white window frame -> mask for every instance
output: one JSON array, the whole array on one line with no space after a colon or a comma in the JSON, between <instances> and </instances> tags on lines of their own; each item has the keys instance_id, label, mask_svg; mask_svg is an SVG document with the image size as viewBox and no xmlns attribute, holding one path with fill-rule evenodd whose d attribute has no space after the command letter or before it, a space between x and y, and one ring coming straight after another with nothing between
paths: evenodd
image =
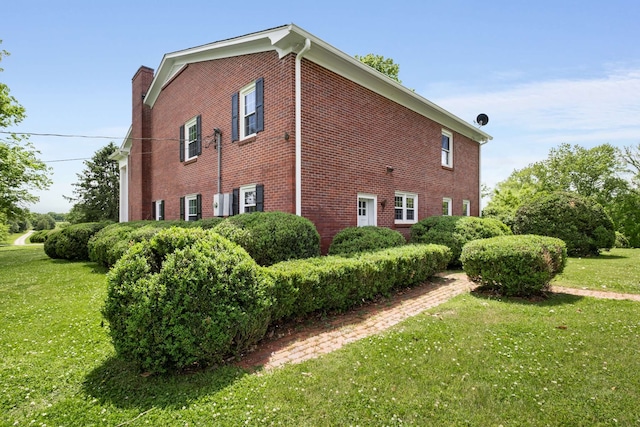
<instances>
[{"instance_id":1,"label":"white window frame","mask_svg":"<svg viewBox=\"0 0 640 427\"><path fill-rule=\"evenodd\" d=\"M442 166L450 168L454 167L453 166L453 134L443 128L441 136L441 162ZM442 137L447 137L449 140L449 147L447 151L442 146Z\"/></svg>"},{"instance_id":2,"label":"white window frame","mask_svg":"<svg viewBox=\"0 0 640 427\"><path fill-rule=\"evenodd\" d=\"M452 214L452 199L447 197L444 197L443 200L443 208L442 215L445 216L451 216ZM447 213L444 212L445 204L447 204Z\"/></svg>"},{"instance_id":3,"label":"white window frame","mask_svg":"<svg viewBox=\"0 0 640 427\"><path fill-rule=\"evenodd\" d=\"M413 224L418 222L418 195L414 193L396 191L394 199L394 214L395 224ZM395 217L396 213L396 210L399 210L402 209L402 219L398 219ZM408 219L407 211L412 209L413 213L413 219ZM396 198L402 198L402 206L396 206ZM413 199L413 207L409 209L407 201L409 199Z\"/></svg>"},{"instance_id":4,"label":"white window frame","mask_svg":"<svg viewBox=\"0 0 640 427\"><path fill-rule=\"evenodd\" d=\"M239 213L248 213L257 211L257 188L256 184L246 185L247 186L240 187L239 192L239 198L240 196L239 205ZM252 192L254 193L253 197L253 204L250 200L247 204L247 194Z\"/></svg>"},{"instance_id":5,"label":"white window frame","mask_svg":"<svg viewBox=\"0 0 640 427\"><path fill-rule=\"evenodd\" d=\"M185 204L184 209L184 214L185 212L184 219L186 221L196 221L198 216L197 207L197 200L198 194L193 194L185 196L184 201ZM190 201L194 201L195 203L195 214L192 216L195 216L195 219L190 219L192 215L191 216L190 207Z\"/></svg>"},{"instance_id":6,"label":"white window frame","mask_svg":"<svg viewBox=\"0 0 640 427\"><path fill-rule=\"evenodd\" d=\"M156 200L155 203L155 208L154 217L156 221L157 221L161 220L160 216L161 210L161 205L163 202L163 200Z\"/></svg>"},{"instance_id":7,"label":"white window frame","mask_svg":"<svg viewBox=\"0 0 640 427\"><path fill-rule=\"evenodd\" d=\"M462 201L462 208L463 212L461 213L465 216L470 216L470 201L465 199L465 200Z\"/></svg>"},{"instance_id":8,"label":"white window frame","mask_svg":"<svg viewBox=\"0 0 640 427\"><path fill-rule=\"evenodd\" d=\"M250 133L247 132L246 129L245 121L247 117L252 116L254 117L254 126L257 130L257 122L256 99L256 85L255 81L240 90L239 95L239 121L240 119L239 128L239 136L240 140L245 139L251 136L256 135L257 131ZM246 98L249 94L253 93L253 109L247 112Z\"/></svg>"},{"instance_id":9,"label":"white window frame","mask_svg":"<svg viewBox=\"0 0 640 427\"><path fill-rule=\"evenodd\" d=\"M189 161L198 157L197 154L193 156L190 156L190 147L192 143L195 146L197 146L197 116L196 116L185 123L184 128L184 136L183 134L184 142L184 157L185 161ZM190 138L190 129L195 127L195 137L192 141Z\"/></svg>"}]
</instances>

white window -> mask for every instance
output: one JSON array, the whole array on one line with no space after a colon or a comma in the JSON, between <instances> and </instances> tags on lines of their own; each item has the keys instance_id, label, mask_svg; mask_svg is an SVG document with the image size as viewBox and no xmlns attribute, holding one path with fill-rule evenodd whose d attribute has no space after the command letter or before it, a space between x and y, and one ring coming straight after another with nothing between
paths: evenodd
<instances>
[{"instance_id":1,"label":"white window","mask_svg":"<svg viewBox=\"0 0 640 427\"><path fill-rule=\"evenodd\" d=\"M256 85L254 81L248 86L244 88L240 91L240 139L246 138L257 133L256 96Z\"/></svg>"},{"instance_id":2,"label":"white window","mask_svg":"<svg viewBox=\"0 0 640 427\"><path fill-rule=\"evenodd\" d=\"M248 185L240 188L240 213L248 213L257 211L257 196L256 185Z\"/></svg>"},{"instance_id":3,"label":"white window","mask_svg":"<svg viewBox=\"0 0 640 427\"><path fill-rule=\"evenodd\" d=\"M417 222L417 208L418 198L416 194L399 192L395 192L395 224L412 224Z\"/></svg>"},{"instance_id":4,"label":"white window","mask_svg":"<svg viewBox=\"0 0 640 427\"><path fill-rule=\"evenodd\" d=\"M198 134L197 117L195 117L187 122L184 127L184 142L185 140L184 149L185 150L184 157L185 161L187 161L197 157L198 153Z\"/></svg>"},{"instance_id":5,"label":"white window","mask_svg":"<svg viewBox=\"0 0 640 427\"><path fill-rule=\"evenodd\" d=\"M198 220L198 195L190 195L185 197L185 214L186 212L185 219L187 221L194 221Z\"/></svg>"},{"instance_id":6,"label":"white window","mask_svg":"<svg viewBox=\"0 0 640 427\"><path fill-rule=\"evenodd\" d=\"M452 202L451 198L443 198L442 210L442 214L445 216L451 216L452 214Z\"/></svg>"},{"instance_id":7,"label":"white window","mask_svg":"<svg viewBox=\"0 0 640 427\"><path fill-rule=\"evenodd\" d=\"M442 130L442 166L449 167L453 167L453 137L452 133L448 132L449 131Z\"/></svg>"},{"instance_id":8,"label":"white window","mask_svg":"<svg viewBox=\"0 0 640 427\"><path fill-rule=\"evenodd\" d=\"M162 200L156 200L154 206L155 206L155 210L154 214L155 216L155 220L163 220L164 218L164 201Z\"/></svg>"},{"instance_id":9,"label":"white window","mask_svg":"<svg viewBox=\"0 0 640 427\"><path fill-rule=\"evenodd\" d=\"M364 226L377 226L377 196L368 194L358 193L357 216L357 226L361 227Z\"/></svg>"},{"instance_id":10,"label":"white window","mask_svg":"<svg viewBox=\"0 0 640 427\"><path fill-rule=\"evenodd\" d=\"M465 216L470 216L470 201L468 200L463 200L462 205L462 214Z\"/></svg>"}]
</instances>

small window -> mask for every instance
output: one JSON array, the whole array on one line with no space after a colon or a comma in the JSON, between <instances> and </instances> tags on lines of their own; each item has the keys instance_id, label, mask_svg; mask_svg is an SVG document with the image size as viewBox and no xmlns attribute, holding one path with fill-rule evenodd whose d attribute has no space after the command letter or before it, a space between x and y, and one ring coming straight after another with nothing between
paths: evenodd
<instances>
[{"instance_id":1,"label":"small window","mask_svg":"<svg viewBox=\"0 0 640 427\"><path fill-rule=\"evenodd\" d=\"M417 204L418 198L416 194L409 193L395 192L395 224L411 224L417 222Z\"/></svg>"},{"instance_id":2,"label":"small window","mask_svg":"<svg viewBox=\"0 0 640 427\"><path fill-rule=\"evenodd\" d=\"M188 195L181 199L181 219L188 221L194 221L198 220L202 218L202 204L201 195L197 194L193 195Z\"/></svg>"},{"instance_id":3,"label":"small window","mask_svg":"<svg viewBox=\"0 0 640 427\"><path fill-rule=\"evenodd\" d=\"M452 214L452 202L451 198L443 198L442 211L442 215L447 216L451 216Z\"/></svg>"},{"instance_id":4,"label":"small window","mask_svg":"<svg viewBox=\"0 0 640 427\"><path fill-rule=\"evenodd\" d=\"M264 78L259 78L232 95L232 141L236 141L248 138L264 130Z\"/></svg>"},{"instance_id":5,"label":"small window","mask_svg":"<svg viewBox=\"0 0 640 427\"><path fill-rule=\"evenodd\" d=\"M249 185L251 186L240 187L240 212L244 213L257 212L257 191L255 185Z\"/></svg>"},{"instance_id":6,"label":"small window","mask_svg":"<svg viewBox=\"0 0 640 427\"><path fill-rule=\"evenodd\" d=\"M180 161L182 162L194 159L201 154L201 116L197 116L190 120L180 127Z\"/></svg>"},{"instance_id":7,"label":"small window","mask_svg":"<svg viewBox=\"0 0 640 427\"><path fill-rule=\"evenodd\" d=\"M462 205L462 214L465 216L470 216L470 201L468 200L463 200Z\"/></svg>"},{"instance_id":8,"label":"small window","mask_svg":"<svg viewBox=\"0 0 640 427\"><path fill-rule=\"evenodd\" d=\"M162 200L158 200L154 202L154 211L155 209L154 216L155 220L164 220L164 201Z\"/></svg>"},{"instance_id":9,"label":"small window","mask_svg":"<svg viewBox=\"0 0 640 427\"><path fill-rule=\"evenodd\" d=\"M448 167L453 167L453 136L450 132L443 130L442 133L442 157L441 161L443 166Z\"/></svg>"}]
</instances>

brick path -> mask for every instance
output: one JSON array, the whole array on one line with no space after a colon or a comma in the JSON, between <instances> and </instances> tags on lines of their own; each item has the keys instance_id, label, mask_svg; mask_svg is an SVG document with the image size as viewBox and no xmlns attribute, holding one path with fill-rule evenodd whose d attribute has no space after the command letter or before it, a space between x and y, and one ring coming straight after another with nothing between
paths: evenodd
<instances>
[{"instance_id":1,"label":"brick path","mask_svg":"<svg viewBox=\"0 0 640 427\"><path fill-rule=\"evenodd\" d=\"M371 303L345 314L313 319L306 324L295 322L278 327L251 352L244 356L238 365L247 369L254 369L261 366L265 371L290 363L298 363L336 350L347 344L383 331L425 310L436 306L460 294L471 291L476 286L469 281L464 273L449 273L434 277L431 281L417 287L400 291L390 298ZM551 287L553 292L602 298L640 300L640 295L621 294L561 287Z\"/></svg>"}]
</instances>

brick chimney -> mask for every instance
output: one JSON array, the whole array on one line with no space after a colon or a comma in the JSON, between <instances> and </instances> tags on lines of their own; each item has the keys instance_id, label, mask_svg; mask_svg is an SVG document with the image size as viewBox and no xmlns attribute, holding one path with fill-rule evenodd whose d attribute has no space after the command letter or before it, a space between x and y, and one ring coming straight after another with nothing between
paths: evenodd
<instances>
[{"instance_id":1,"label":"brick chimney","mask_svg":"<svg viewBox=\"0 0 640 427\"><path fill-rule=\"evenodd\" d=\"M150 154L151 146L151 141L144 138L151 138L151 126L152 112L150 107L144 104L144 98L153 80L155 70L141 65L132 80L132 127L131 131L132 145L129 157L129 220L153 219L152 204L150 199L151 177L151 158Z\"/></svg>"}]
</instances>

